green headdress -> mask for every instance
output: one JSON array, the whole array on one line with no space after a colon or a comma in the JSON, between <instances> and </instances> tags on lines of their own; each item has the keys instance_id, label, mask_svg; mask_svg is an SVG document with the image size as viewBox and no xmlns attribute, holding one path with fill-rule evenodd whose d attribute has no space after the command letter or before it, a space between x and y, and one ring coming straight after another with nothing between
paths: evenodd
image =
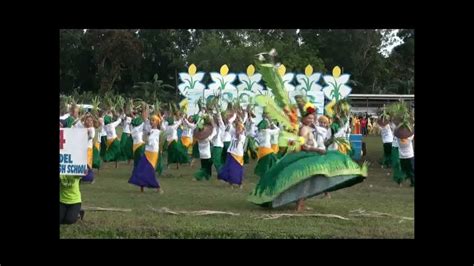
<instances>
[{"instance_id":1,"label":"green headdress","mask_svg":"<svg viewBox=\"0 0 474 266\"><path fill-rule=\"evenodd\" d=\"M136 127L143 123L143 119L140 117L136 117L132 120L131 125L134 127Z\"/></svg>"},{"instance_id":2,"label":"green headdress","mask_svg":"<svg viewBox=\"0 0 474 266\"><path fill-rule=\"evenodd\" d=\"M108 115L107 114L104 118L104 124L107 125L111 123L112 121L112 117Z\"/></svg>"},{"instance_id":3,"label":"green headdress","mask_svg":"<svg viewBox=\"0 0 474 266\"><path fill-rule=\"evenodd\" d=\"M266 119L262 119L260 123L259 123L257 127L258 127L258 130L267 129L268 127L268 123Z\"/></svg>"}]
</instances>

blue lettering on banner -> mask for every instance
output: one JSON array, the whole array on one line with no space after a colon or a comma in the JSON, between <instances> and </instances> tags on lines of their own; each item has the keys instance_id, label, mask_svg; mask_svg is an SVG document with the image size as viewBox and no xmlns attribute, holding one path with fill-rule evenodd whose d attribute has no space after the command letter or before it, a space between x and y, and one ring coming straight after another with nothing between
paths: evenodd
<instances>
[{"instance_id":1,"label":"blue lettering on banner","mask_svg":"<svg viewBox=\"0 0 474 266\"><path fill-rule=\"evenodd\" d=\"M66 165L61 165L59 166L60 170L61 175L62 174L66 172Z\"/></svg>"},{"instance_id":2,"label":"blue lettering on banner","mask_svg":"<svg viewBox=\"0 0 474 266\"><path fill-rule=\"evenodd\" d=\"M86 165L68 165L67 168L67 173L74 174L84 174L86 170Z\"/></svg>"},{"instance_id":3,"label":"blue lettering on banner","mask_svg":"<svg viewBox=\"0 0 474 266\"><path fill-rule=\"evenodd\" d=\"M71 154L60 154L60 163L73 163L71 156Z\"/></svg>"}]
</instances>

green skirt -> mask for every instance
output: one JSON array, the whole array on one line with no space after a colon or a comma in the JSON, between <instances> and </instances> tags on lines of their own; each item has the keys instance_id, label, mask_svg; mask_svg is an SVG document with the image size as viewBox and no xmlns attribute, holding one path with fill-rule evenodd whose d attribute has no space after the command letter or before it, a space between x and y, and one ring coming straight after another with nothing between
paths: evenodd
<instances>
[{"instance_id":1,"label":"green skirt","mask_svg":"<svg viewBox=\"0 0 474 266\"><path fill-rule=\"evenodd\" d=\"M93 147L93 162L92 167L96 169L100 169L101 163L100 151L97 149L95 145Z\"/></svg>"},{"instance_id":2,"label":"green skirt","mask_svg":"<svg viewBox=\"0 0 474 266\"><path fill-rule=\"evenodd\" d=\"M201 167L194 175L194 177L198 180L202 180L204 179L209 180L212 175L212 166L213 162L211 157L210 159L201 159Z\"/></svg>"},{"instance_id":3,"label":"green skirt","mask_svg":"<svg viewBox=\"0 0 474 266\"><path fill-rule=\"evenodd\" d=\"M192 150L192 158L199 159L200 159L199 149L198 142L197 142L193 145Z\"/></svg>"},{"instance_id":4,"label":"green skirt","mask_svg":"<svg viewBox=\"0 0 474 266\"><path fill-rule=\"evenodd\" d=\"M368 169L366 164L360 166L347 155L343 154L338 151L328 151L324 156L317 153L303 152L291 153L286 156L264 174L253 191L249 195L248 200L252 203L266 207L277 207L298 201L299 199L312 197L323 193L348 187L363 181L367 175Z\"/></svg>"},{"instance_id":5,"label":"green skirt","mask_svg":"<svg viewBox=\"0 0 474 266\"><path fill-rule=\"evenodd\" d=\"M130 134L122 133L120 142L122 151L122 155L121 160L124 161L130 160L133 159L133 139L131 135Z\"/></svg>"},{"instance_id":6,"label":"green skirt","mask_svg":"<svg viewBox=\"0 0 474 266\"><path fill-rule=\"evenodd\" d=\"M119 161L121 157L121 150L120 141L117 139L115 139L111 144L106 151L104 161L106 162L115 161Z\"/></svg>"},{"instance_id":7,"label":"green skirt","mask_svg":"<svg viewBox=\"0 0 474 266\"><path fill-rule=\"evenodd\" d=\"M213 146L211 150L211 155L212 163L213 163L215 167L218 173L223 164L222 159L222 154L223 148L221 147L217 147Z\"/></svg>"},{"instance_id":8,"label":"green skirt","mask_svg":"<svg viewBox=\"0 0 474 266\"><path fill-rule=\"evenodd\" d=\"M159 152L159 155L157 165L155 171L159 175L161 175L162 174L164 169L164 165L163 152Z\"/></svg>"},{"instance_id":9,"label":"green skirt","mask_svg":"<svg viewBox=\"0 0 474 266\"><path fill-rule=\"evenodd\" d=\"M165 138L165 140L162 146L162 150L163 152L168 150L168 142Z\"/></svg>"},{"instance_id":10,"label":"green skirt","mask_svg":"<svg viewBox=\"0 0 474 266\"><path fill-rule=\"evenodd\" d=\"M266 155L259 159L255 168L254 173L261 178L267 171L277 163L277 158L275 154L274 153L270 153Z\"/></svg>"},{"instance_id":11,"label":"green skirt","mask_svg":"<svg viewBox=\"0 0 474 266\"><path fill-rule=\"evenodd\" d=\"M399 184L403 182L406 178L406 176L404 172L402 171L399 156L399 151L398 147L392 147L391 154L391 159L392 169L393 173L392 178L395 182Z\"/></svg>"},{"instance_id":12,"label":"green skirt","mask_svg":"<svg viewBox=\"0 0 474 266\"><path fill-rule=\"evenodd\" d=\"M106 152L107 148L107 144L106 146L107 140L107 136L103 136L101 137L100 150L100 156L104 161Z\"/></svg>"},{"instance_id":13,"label":"green skirt","mask_svg":"<svg viewBox=\"0 0 474 266\"><path fill-rule=\"evenodd\" d=\"M168 146L167 152L168 154L167 160L168 158L168 164L177 163L183 164L185 163L189 163L189 158L186 149L182 144L180 141L173 140Z\"/></svg>"},{"instance_id":14,"label":"green skirt","mask_svg":"<svg viewBox=\"0 0 474 266\"><path fill-rule=\"evenodd\" d=\"M277 159L281 159L286 153L287 149L287 147L282 147L280 146L277 154L276 155Z\"/></svg>"},{"instance_id":15,"label":"green skirt","mask_svg":"<svg viewBox=\"0 0 474 266\"><path fill-rule=\"evenodd\" d=\"M383 143L383 150L384 154L382 159L379 162L381 165L388 168L391 167L391 162L392 158L391 154L392 148L392 144L391 142L389 143Z\"/></svg>"},{"instance_id":16,"label":"green skirt","mask_svg":"<svg viewBox=\"0 0 474 266\"><path fill-rule=\"evenodd\" d=\"M257 147L254 138L252 137L247 136L246 143L244 146L244 164L248 164L250 160L250 158L254 160L257 159Z\"/></svg>"}]
</instances>

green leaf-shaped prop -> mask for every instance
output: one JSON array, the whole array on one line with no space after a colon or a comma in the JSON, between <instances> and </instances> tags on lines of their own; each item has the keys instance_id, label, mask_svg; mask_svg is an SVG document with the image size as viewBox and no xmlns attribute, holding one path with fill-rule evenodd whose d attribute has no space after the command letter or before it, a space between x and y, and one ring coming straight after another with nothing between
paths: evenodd
<instances>
[{"instance_id":1,"label":"green leaf-shaped prop","mask_svg":"<svg viewBox=\"0 0 474 266\"><path fill-rule=\"evenodd\" d=\"M264 107L265 111L271 119L275 120L284 126L289 129L293 127L292 126L288 116L284 113L283 109L281 108L277 105L275 103L271 97L267 95L259 95L255 97L255 102L260 106Z\"/></svg>"},{"instance_id":2,"label":"green leaf-shaped prop","mask_svg":"<svg viewBox=\"0 0 474 266\"><path fill-rule=\"evenodd\" d=\"M256 63L258 70L262 75L262 77L266 84L267 89L271 89L275 99L275 101L279 107L283 109L285 107L290 105L290 103L288 95L284 88L284 84L282 79L278 73L275 67L271 64L261 64L257 62Z\"/></svg>"}]
</instances>

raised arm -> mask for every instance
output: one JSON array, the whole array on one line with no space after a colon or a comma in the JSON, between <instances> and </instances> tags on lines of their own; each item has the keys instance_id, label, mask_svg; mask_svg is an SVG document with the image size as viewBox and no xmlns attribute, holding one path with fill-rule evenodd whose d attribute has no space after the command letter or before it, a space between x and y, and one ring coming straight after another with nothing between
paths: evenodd
<instances>
[{"instance_id":1,"label":"raised arm","mask_svg":"<svg viewBox=\"0 0 474 266\"><path fill-rule=\"evenodd\" d=\"M243 124L245 124L248 118L248 116L247 112L244 112L243 119Z\"/></svg>"},{"instance_id":2,"label":"raised arm","mask_svg":"<svg viewBox=\"0 0 474 266\"><path fill-rule=\"evenodd\" d=\"M218 125L221 130L225 130L225 126L223 121L222 116L220 112L219 111L217 115L218 119Z\"/></svg>"},{"instance_id":3,"label":"raised arm","mask_svg":"<svg viewBox=\"0 0 474 266\"><path fill-rule=\"evenodd\" d=\"M233 116L228 120L228 123L231 124L234 122L237 116L238 115L234 112Z\"/></svg>"},{"instance_id":4,"label":"raised arm","mask_svg":"<svg viewBox=\"0 0 474 266\"><path fill-rule=\"evenodd\" d=\"M181 119L176 122L171 126L169 127L171 127L175 130L182 124L183 120L184 119Z\"/></svg>"},{"instance_id":5,"label":"raised arm","mask_svg":"<svg viewBox=\"0 0 474 266\"><path fill-rule=\"evenodd\" d=\"M120 117L115 121L110 124L114 127L114 128L118 126L122 121L122 118Z\"/></svg>"},{"instance_id":6,"label":"raised arm","mask_svg":"<svg viewBox=\"0 0 474 266\"><path fill-rule=\"evenodd\" d=\"M187 125L186 126L192 129L193 129L197 126L195 125L197 124L189 122L186 118L183 118L183 122Z\"/></svg>"}]
</instances>

